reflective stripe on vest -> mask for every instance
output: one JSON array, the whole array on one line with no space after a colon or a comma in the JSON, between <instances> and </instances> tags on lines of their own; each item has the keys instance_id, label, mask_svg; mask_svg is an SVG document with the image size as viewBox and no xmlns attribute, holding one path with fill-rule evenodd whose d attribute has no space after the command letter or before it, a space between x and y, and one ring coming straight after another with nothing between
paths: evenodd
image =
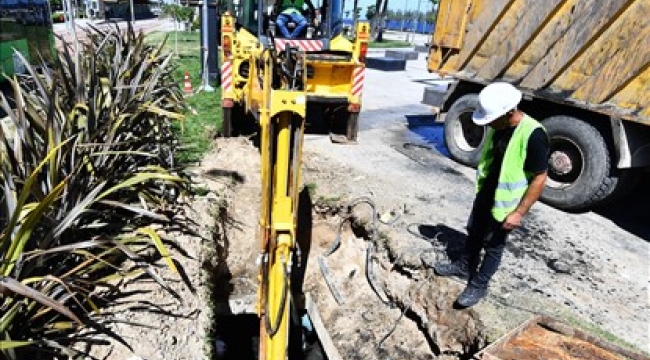
<instances>
[{"instance_id":1,"label":"reflective stripe on vest","mask_svg":"<svg viewBox=\"0 0 650 360\"><path fill-rule=\"evenodd\" d=\"M531 135L535 129L542 127L541 124L529 116L525 114L512 135L505 152L499 175L497 187L494 196L494 204L491 212L494 218L498 221L504 221L508 214L515 210L526 191L529 185L532 175L524 171L528 141ZM487 176L487 172L493 159L492 144L493 129L488 130L486 145L483 150L477 171L477 192L480 190Z\"/></svg>"}]
</instances>

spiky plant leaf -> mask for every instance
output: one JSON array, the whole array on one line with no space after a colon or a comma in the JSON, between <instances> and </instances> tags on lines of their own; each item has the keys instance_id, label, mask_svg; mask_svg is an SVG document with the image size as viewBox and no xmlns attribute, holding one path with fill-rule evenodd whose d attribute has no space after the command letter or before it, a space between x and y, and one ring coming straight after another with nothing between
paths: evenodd
<instances>
[{"instance_id":1,"label":"spiky plant leaf","mask_svg":"<svg viewBox=\"0 0 650 360\"><path fill-rule=\"evenodd\" d=\"M115 26L102 30L90 27L77 64L66 45L52 65L40 72L25 61L28 75L10 79L11 101L0 93L0 105L8 117L5 121L8 127L0 126L0 182L3 188L0 198L0 334L0 353L9 359L42 358L42 349L55 358L75 355L74 342L94 340L83 334L104 333L127 345L120 337L105 326L101 310L120 292L113 282L145 273L174 296L180 298L163 280L146 254L157 251L171 270L181 271L157 234L148 226L153 222L169 223L167 211L188 184L174 166L173 155L177 140L172 130L172 122L182 120L182 92L172 78L170 67L171 55L163 53L162 48L145 44L143 34L135 34L131 27L124 33ZM110 297L99 289L109 288Z\"/></svg>"}]
</instances>

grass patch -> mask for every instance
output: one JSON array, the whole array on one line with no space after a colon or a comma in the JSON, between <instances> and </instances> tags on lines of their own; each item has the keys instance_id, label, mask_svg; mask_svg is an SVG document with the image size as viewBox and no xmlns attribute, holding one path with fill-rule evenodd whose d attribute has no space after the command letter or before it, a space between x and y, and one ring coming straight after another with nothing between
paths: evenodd
<instances>
[{"instance_id":1,"label":"grass patch","mask_svg":"<svg viewBox=\"0 0 650 360\"><path fill-rule=\"evenodd\" d=\"M310 182L305 185L309 194L312 199L316 194L317 184L313 182Z\"/></svg>"},{"instance_id":2,"label":"grass patch","mask_svg":"<svg viewBox=\"0 0 650 360\"><path fill-rule=\"evenodd\" d=\"M197 186L191 189L194 195L199 196L205 196L209 194L210 192L210 190L206 187L201 186Z\"/></svg>"},{"instance_id":3,"label":"grass patch","mask_svg":"<svg viewBox=\"0 0 650 360\"><path fill-rule=\"evenodd\" d=\"M599 326L589 321L577 317L573 315L568 315L561 320L568 325L574 327L594 336L616 345L634 352L641 353L648 356L649 354L636 346L622 339Z\"/></svg>"},{"instance_id":4,"label":"grass patch","mask_svg":"<svg viewBox=\"0 0 650 360\"><path fill-rule=\"evenodd\" d=\"M385 41L377 42L371 42L368 44L369 48L394 48L409 47L413 47L411 46L413 45L406 41L400 40L383 40Z\"/></svg>"},{"instance_id":5,"label":"grass patch","mask_svg":"<svg viewBox=\"0 0 650 360\"><path fill-rule=\"evenodd\" d=\"M221 127L222 120L221 107L221 89L217 87L215 92L199 92L187 98L186 103L188 110L185 114L187 119L176 127L181 141L181 148L177 154L177 160L182 164L198 162L209 149L212 138ZM184 88L184 78L185 70L189 73L193 89L197 90L201 83L201 65L200 61L201 45L200 33L196 32L155 32L147 35L147 41L153 43L164 41L167 36L165 50L176 54L173 64L175 68L173 76L180 86Z\"/></svg>"}]
</instances>

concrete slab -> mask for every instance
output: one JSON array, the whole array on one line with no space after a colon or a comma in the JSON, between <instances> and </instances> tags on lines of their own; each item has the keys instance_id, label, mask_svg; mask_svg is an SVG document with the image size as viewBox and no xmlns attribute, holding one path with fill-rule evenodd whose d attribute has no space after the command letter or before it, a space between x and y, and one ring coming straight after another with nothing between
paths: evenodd
<instances>
[{"instance_id":1,"label":"concrete slab","mask_svg":"<svg viewBox=\"0 0 650 360\"><path fill-rule=\"evenodd\" d=\"M411 51L403 50L399 51L391 50L386 50L385 52L385 56L389 58L393 58L407 60L417 60L418 58L419 53L415 51Z\"/></svg>"},{"instance_id":2,"label":"concrete slab","mask_svg":"<svg viewBox=\"0 0 650 360\"><path fill-rule=\"evenodd\" d=\"M386 71L398 71L405 70L406 66L406 60L402 59L398 59L385 57L368 57L366 60L366 67Z\"/></svg>"},{"instance_id":3,"label":"concrete slab","mask_svg":"<svg viewBox=\"0 0 650 360\"><path fill-rule=\"evenodd\" d=\"M425 44L426 45L417 45L414 47L414 51L419 52L427 53L429 50L429 46Z\"/></svg>"}]
</instances>

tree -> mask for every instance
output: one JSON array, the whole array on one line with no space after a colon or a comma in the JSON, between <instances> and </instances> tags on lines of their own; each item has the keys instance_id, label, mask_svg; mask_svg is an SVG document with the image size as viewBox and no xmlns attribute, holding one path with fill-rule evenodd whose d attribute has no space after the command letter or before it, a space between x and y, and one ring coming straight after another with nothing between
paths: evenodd
<instances>
[{"instance_id":1,"label":"tree","mask_svg":"<svg viewBox=\"0 0 650 360\"><path fill-rule=\"evenodd\" d=\"M54 11L58 10L62 10L63 8L62 0L51 0L50 3L51 9Z\"/></svg>"},{"instance_id":2,"label":"tree","mask_svg":"<svg viewBox=\"0 0 650 360\"><path fill-rule=\"evenodd\" d=\"M360 12L360 8L358 6L358 0L354 0L353 5L353 30L356 34L357 25L359 17Z\"/></svg>"},{"instance_id":3,"label":"tree","mask_svg":"<svg viewBox=\"0 0 650 360\"><path fill-rule=\"evenodd\" d=\"M375 16L376 16L377 11L376 10L376 6L374 5L372 5L367 7L365 16L369 21L373 21Z\"/></svg>"},{"instance_id":4,"label":"tree","mask_svg":"<svg viewBox=\"0 0 650 360\"><path fill-rule=\"evenodd\" d=\"M372 18L368 17L368 19L372 21L371 29L372 39L375 41L382 41L383 29L383 25L388 6L388 0L376 0L376 4L373 6L371 6L367 9L369 10L367 14L369 13L371 8L374 10Z\"/></svg>"}]
</instances>

